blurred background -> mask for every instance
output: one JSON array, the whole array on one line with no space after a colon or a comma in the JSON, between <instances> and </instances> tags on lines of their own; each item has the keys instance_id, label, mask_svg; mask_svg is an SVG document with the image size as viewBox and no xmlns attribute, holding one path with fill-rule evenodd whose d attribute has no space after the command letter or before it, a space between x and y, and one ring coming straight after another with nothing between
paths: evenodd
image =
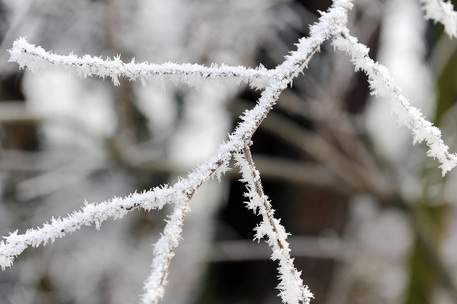
<instances>
[{"instance_id":1,"label":"blurred background","mask_svg":"<svg viewBox=\"0 0 457 304\"><path fill-rule=\"evenodd\" d=\"M239 114L253 106L261 92L225 81L204 82L197 89L156 80L144 85L123 79L117 88L108 80L77 78L73 73L59 71L32 73L19 70L17 64L9 63L7 51L15 39L25 35L30 42L57 53L111 57L120 54L122 61L195 63L274 67L282 62L299 38L309 34L309 27L332 3L327 0L231 0L184 0L150 1L89 0L59 1L0 0L0 236L18 229L21 233L54 217L65 216L88 202L97 202L175 181L211 155L237 123ZM457 170L442 178L436 161L427 158L424 145L413 146L411 135L390 116L387 101L371 99L364 74L355 71L347 56L326 43L311 61L307 70L281 95L280 100L253 138L254 161L262 175L264 187L282 223L290 233L291 253L305 283L315 295L314 304L457 303ZM137 303L151 263L153 243L160 237L169 209L147 213L137 210L119 220L107 220L98 232L90 226L44 247L27 249L10 269L0 272L0 304L76 303ZM278 297L276 264L271 261L268 246L251 241L259 219L244 207L244 187L235 168L220 183L212 181L199 188L185 222L183 239L172 262L164 303L267 303L282 303ZM387 66L403 90L403 94L443 131L443 138L452 151L457 151L457 43L444 35L442 26L424 20L419 0L357 0L348 20L351 33L371 48L371 56Z\"/></svg>"}]
</instances>

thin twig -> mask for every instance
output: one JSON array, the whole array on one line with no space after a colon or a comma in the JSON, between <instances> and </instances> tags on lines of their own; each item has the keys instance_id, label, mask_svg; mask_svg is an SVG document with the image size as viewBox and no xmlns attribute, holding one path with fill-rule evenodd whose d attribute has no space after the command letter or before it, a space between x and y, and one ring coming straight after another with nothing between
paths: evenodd
<instances>
[{"instance_id":1,"label":"thin twig","mask_svg":"<svg viewBox=\"0 0 457 304\"><path fill-rule=\"evenodd\" d=\"M262 221L256 228L256 234L255 239L260 239L266 236L266 241L272 251L272 260L278 260L279 264L278 270L280 282L278 286L283 303L309 303L313 295L307 286L303 284L299 271L295 268L290 253L289 244L287 240L287 234L284 227L280 224L279 220L274 217L274 211L267 197L264 193L259 173L255 167L249 147L247 144L243 150L242 154L235 155L238 164L243 177L242 182L246 183L248 193L244 194L250 199L246 206L262 217Z\"/></svg>"},{"instance_id":2,"label":"thin twig","mask_svg":"<svg viewBox=\"0 0 457 304\"><path fill-rule=\"evenodd\" d=\"M137 63L133 60L129 63L124 63L118 55L112 59L108 58L104 60L98 57L94 57L87 55L81 57L71 54L67 56L54 54L30 43L24 38L20 38L14 42L12 49L9 50L11 57L8 61L17 62L21 68L26 68L29 70L37 70L57 68L69 68L76 71L80 77L96 76L102 78L111 77L114 84L119 85L119 77L126 77L133 81L139 80L144 83L151 78L155 76L165 76L176 81L181 81L190 85L197 85L203 79L234 79L248 83L258 89L263 88L270 83L271 74L262 66L255 69L248 68L241 66L234 67L225 65L214 65L207 67L197 64L180 64L168 62L163 64Z\"/></svg>"},{"instance_id":3,"label":"thin twig","mask_svg":"<svg viewBox=\"0 0 457 304\"><path fill-rule=\"evenodd\" d=\"M362 70L368 77L368 81L371 88L371 94L376 96L385 98L391 102L392 107L391 112L398 118L398 122L408 128L414 136L414 143L420 143L424 141L429 148L427 156L435 158L441 163L440 167L442 171L443 176L457 165L457 154L448 152L448 146L443 142L440 130L430 122L426 120L421 112L418 108L412 106L407 98L400 94L401 90L394 81L387 68L370 58L368 52L368 48L364 45L358 42L357 38L350 35L349 29L345 28L333 38L332 44L337 48L349 54L356 70Z\"/></svg>"}]
</instances>

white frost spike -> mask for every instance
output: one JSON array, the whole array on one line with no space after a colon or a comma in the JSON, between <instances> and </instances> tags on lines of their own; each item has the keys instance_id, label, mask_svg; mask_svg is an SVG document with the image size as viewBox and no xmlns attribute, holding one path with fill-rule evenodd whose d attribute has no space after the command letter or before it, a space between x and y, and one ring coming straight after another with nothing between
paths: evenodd
<instances>
[{"instance_id":1,"label":"white frost spike","mask_svg":"<svg viewBox=\"0 0 457 304\"><path fill-rule=\"evenodd\" d=\"M425 18L430 19L443 24L446 32L449 37L457 37L457 12L455 12L451 1L446 2L442 0L421 0L425 14Z\"/></svg>"},{"instance_id":2,"label":"white frost spike","mask_svg":"<svg viewBox=\"0 0 457 304\"><path fill-rule=\"evenodd\" d=\"M231 169L229 166L229 160L223 162L222 163L216 170L213 174L213 178L217 179L220 183L221 181L222 176L226 174L226 172L230 171Z\"/></svg>"}]
</instances>

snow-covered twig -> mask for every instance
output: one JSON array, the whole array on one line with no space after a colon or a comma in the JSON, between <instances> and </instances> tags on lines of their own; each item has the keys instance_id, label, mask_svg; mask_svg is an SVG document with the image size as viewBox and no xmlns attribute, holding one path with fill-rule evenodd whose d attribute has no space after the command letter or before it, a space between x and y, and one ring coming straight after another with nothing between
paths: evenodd
<instances>
[{"instance_id":1,"label":"snow-covered twig","mask_svg":"<svg viewBox=\"0 0 457 304\"><path fill-rule=\"evenodd\" d=\"M164 204L171 202L177 203L189 200L198 188L212 176L218 168L223 167L235 153L240 153L250 141L254 133L278 99L280 94L305 67L314 53L318 51L321 44L345 24L347 17L346 10L352 6L351 1L345 0L337 0L330 10L323 14L319 22L312 29L312 37L299 40L297 51L291 53L286 59L284 63L273 70L260 69L255 72L248 69L235 69L234 73L243 73L248 70L247 80L268 79L268 85L263 92L256 106L241 117L242 120L226 142L220 146L214 156L172 187L161 188L138 194L134 194L124 199L117 198L98 204L89 204L73 214L61 219L52 219L50 224L46 224L40 228L28 230L25 234L20 235L16 232L5 238L6 242L0 242L0 265L3 269L12 265L14 258L30 245L37 246L64 236L67 232L72 232L84 225L91 225L95 223L98 228L104 220L110 217L117 218L124 216L129 210L140 208L147 209L161 208ZM87 56L82 59L75 56L61 56L48 53L41 48L32 46L20 38L11 52L12 60L17 61L23 67L34 70L55 65L72 66L83 76L95 74L102 77L111 76L115 82L120 75L124 75L133 79L144 79L152 75L160 75L161 68L153 70L150 65L130 66L132 70L125 68L125 64L117 60L107 62ZM169 260L172 255L172 251L162 254L166 247L173 249L179 236L179 223L173 230L176 235L172 236L168 235L167 246L156 245L156 257L168 256L155 261ZM200 77L222 77L226 74L227 68L214 68L214 73L201 74ZM179 65L180 69L184 75L190 74L194 77L198 76L189 66ZM186 209L178 208L176 212L181 212ZM165 279L166 272L160 272ZM150 280L148 284L154 285Z\"/></svg>"},{"instance_id":2,"label":"snow-covered twig","mask_svg":"<svg viewBox=\"0 0 457 304\"><path fill-rule=\"evenodd\" d=\"M396 85L387 68L371 59L368 54L369 50L366 46L358 42L357 39L349 34L349 30L346 27L340 34L335 36L333 43L335 47L349 54L356 70L362 70L367 74L371 89L371 93L375 96L385 98L390 101L392 108L392 112L397 118L399 123L406 126L412 133L414 137L414 143L425 142L429 148L427 155L435 158L441 163L440 167L442 171L443 176L457 165L457 154L448 152L448 147L443 141L441 135L441 131L430 122L426 120L420 110L412 106L407 98L400 94L400 88Z\"/></svg>"},{"instance_id":3,"label":"snow-covered twig","mask_svg":"<svg viewBox=\"0 0 457 304\"><path fill-rule=\"evenodd\" d=\"M162 76L167 78L175 82L182 82L189 85L197 85L201 83L203 79L233 79L239 82L244 82L250 84L252 88L260 89L264 88L269 82L270 75L267 69L262 66L255 69L247 68L242 66L232 67L223 64L219 66L214 64L210 67L206 67L198 64L179 64L170 62L161 64L137 63L133 60L129 63L124 63L118 55L112 59L108 58L104 60L98 57L87 55L80 57L73 54L67 55L59 55L46 51L42 47L31 44L24 38L19 38L14 42L13 47L9 50L10 56L9 61L18 63L20 67L31 71L35 71L66 68L76 71L80 77L87 78L88 76L105 78L110 77L115 85L120 85L119 78L126 77L133 81L139 80L144 84L153 77Z\"/></svg>"},{"instance_id":4,"label":"snow-covered twig","mask_svg":"<svg viewBox=\"0 0 457 304\"><path fill-rule=\"evenodd\" d=\"M365 71L368 76L373 94L391 99L400 122L408 127L414 135L414 142L425 141L430 149L427 155L438 158L443 175L457 165L457 155L448 153L448 147L442 142L440 130L425 120L419 110L411 106L406 98L402 96L385 68L372 60L368 55L368 49L349 34L346 25L349 10L352 6L352 0L335 0L331 8L320 17L318 22L311 27L310 36L299 40L296 51L290 53L282 64L274 69L219 66L206 67L199 65L166 63L161 65L142 63L123 63L119 57L106 60L90 56L78 57L74 55L64 56L53 54L31 44L22 38L17 40L10 51L12 61L16 62L23 68L34 71L52 68L68 68L74 70L82 77L92 76L111 77L115 85L119 84L118 77L125 77L144 82L155 76L169 78L174 81L192 85L209 78L227 78L245 82L255 88L264 88L256 106L242 115L241 121L225 143L221 144L213 156L171 187L159 187L143 193L135 193L123 199L117 198L97 204L88 204L67 217L55 219L39 228L29 230L23 234L12 233L0 243L0 267L4 269L11 266L15 257L29 246L38 246L61 237L82 227L95 224L98 229L102 222L110 217L117 219L135 209L159 209L168 203L174 203L175 207L161 237L155 246L151 273L145 284L143 303L155 303L163 297L170 261L180 240L184 218L189 209L189 202L199 187L212 177L220 177L233 155L241 168L248 189L249 207L262 216L262 222L256 229L256 240L267 236L267 242L273 250L272 258L279 261L280 282L279 289L284 303L308 303L313 295L303 283L290 255L285 228L272 216L274 212L262 189L260 176L253 163L249 147L254 133L277 101L280 95L304 69L313 55L327 39L332 38L335 46L351 55L355 68ZM432 1L422 1L426 5Z\"/></svg>"},{"instance_id":5,"label":"snow-covered twig","mask_svg":"<svg viewBox=\"0 0 457 304\"><path fill-rule=\"evenodd\" d=\"M71 233L79 229L83 226L90 226L95 223L97 229L99 229L102 222L109 218L117 219L122 217L130 211L141 207L149 210L156 209L160 209L167 203L175 199L176 194L173 188L164 187L154 189L150 191L142 193L134 193L125 198L116 198L97 204L88 204L64 218L52 218L50 223L46 223L40 228L27 230L25 234L17 234L17 230L4 238L6 241L0 241L0 266L3 270L7 267L11 267L13 263L14 257L18 256L29 246L37 247L42 244L44 245L50 241L54 243L55 239L64 237L67 233Z\"/></svg>"},{"instance_id":6,"label":"snow-covered twig","mask_svg":"<svg viewBox=\"0 0 457 304\"><path fill-rule=\"evenodd\" d=\"M171 187L167 186L162 187L158 187L142 193L134 193L124 198L116 198L99 203L85 204L85 206L64 218L52 218L50 223L46 223L41 227L27 230L24 234L18 234L16 230L8 236L2 237L6 240L0 242L0 266L3 270L7 267L11 267L15 258L23 252L29 246L36 247L47 244L50 241L54 243L55 239L64 237L67 233L71 233L79 229L83 226L90 226L94 224L98 230L104 220L111 218L117 219L121 218L129 212L139 208L149 211L155 209L162 209L165 204L172 203L178 204L183 201L190 200L198 188L212 176L220 166L228 161L234 152L231 142L220 146L217 154L188 175L186 179L182 179Z\"/></svg>"},{"instance_id":7,"label":"snow-covered twig","mask_svg":"<svg viewBox=\"0 0 457 304\"><path fill-rule=\"evenodd\" d=\"M190 198L187 198L175 203L175 208L172 214L170 215L161 237L154 246L154 257L151 266L151 272L148 278L145 282L144 290L145 292L142 297L142 303L147 304L156 304L162 299L165 293L165 286L167 282L168 271L171 260L174 255L174 250L178 245L181 238L184 219L189 209Z\"/></svg>"},{"instance_id":8,"label":"snow-covered twig","mask_svg":"<svg viewBox=\"0 0 457 304\"><path fill-rule=\"evenodd\" d=\"M293 264L293 260L290 256L290 250L286 232L284 227L280 224L280 220L274 217L274 211L267 196L264 194L259 173L255 167L249 147L247 145L242 153L235 154L235 158L242 174L241 182L245 183L248 191L245 195L249 200L246 207L262 217L261 223L255 229L256 233L254 239L260 240L266 236L266 241L272 250L272 260L276 260L280 263L278 269L280 282L278 286L283 303L297 304L300 303L309 303L313 295L307 286L304 285L299 272Z\"/></svg>"},{"instance_id":9,"label":"snow-covered twig","mask_svg":"<svg viewBox=\"0 0 457 304\"><path fill-rule=\"evenodd\" d=\"M445 2L442 0L421 0L425 14L425 18L430 19L443 24L446 32L449 37L457 37L457 12L454 11L453 5L451 1Z\"/></svg>"}]
</instances>

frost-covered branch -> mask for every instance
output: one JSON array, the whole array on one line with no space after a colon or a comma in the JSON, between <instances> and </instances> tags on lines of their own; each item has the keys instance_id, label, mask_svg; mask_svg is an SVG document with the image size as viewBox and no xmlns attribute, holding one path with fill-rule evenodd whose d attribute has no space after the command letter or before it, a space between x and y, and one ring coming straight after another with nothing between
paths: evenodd
<instances>
[{"instance_id":1,"label":"frost-covered branch","mask_svg":"<svg viewBox=\"0 0 457 304\"><path fill-rule=\"evenodd\" d=\"M296 269L291 258L289 244L287 241L287 234L284 227L280 224L280 220L274 217L275 210L272 208L267 196L264 194L259 173L255 167L249 147L245 146L243 153L235 153L235 158L242 174L241 182L245 183L248 191L245 195L249 200L246 204L246 207L262 217L261 223L255 229L256 233L254 239L260 240L266 236L266 241L272 250L272 260L276 260L280 263L278 269L280 282L278 286L283 303L295 304L302 303L309 303L313 295L307 286L304 285L300 276L301 272Z\"/></svg>"},{"instance_id":2,"label":"frost-covered branch","mask_svg":"<svg viewBox=\"0 0 457 304\"><path fill-rule=\"evenodd\" d=\"M425 19L430 19L436 22L439 22L443 24L446 32L449 37L457 37L457 12L454 11L453 5L450 1L446 2L442 0L421 0L425 14Z\"/></svg>"},{"instance_id":3,"label":"frost-covered branch","mask_svg":"<svg viewBox=\"0 0 457 304\"><path fill-rule=\"evenodd\" d=\"M102 222L109 218L119 219L129 212L140 207L150 210L155 209L160 209L167 203L174 199L176 195L175 190L164 186L164 188L157 188L147 192L141 193L134 193L125 198L116 198L97 204L87 204L78 211L76 211L64 218L52 218L50 223L45 223L42 227L27 230L25 234L18 234L16 230L8 236L4 237L5 241L0 241L0 266L3 270L7 267L11 267L13 263L14 257L19 256L28 246L37 247L42 244L46 245L48 241L54 242L56 238L60 238L79 229L83 226L90 226L95 223L97 229L99 229Z\"/></svg>"},{"instance_id":4,"label":"frost-covered branch","mask_svg":"<svg viewBox=\"0 0 457 304\"><path fill-rule=\"evenodd\" d=\"M137 63L133 60L129 63L124 63L118 55L112 59L108 58L104 60L98 57L87 55L80 57L73 54L67 55L59 55L46 51L42 47L31 44L24 38L19 38L14 43L12 49L9 50L10 56L9 61L18 63L20 67L31 71L35 71L66 68L75 71L81 78L87 78L88 76L105 78L110 77L115 85L120 85L119 78L126 77L133 81L139 80L144 84L153 77L161 76L175 82L181 82L193 86L200 84L205 79L233 79L239 82L244 82L250 84L252 88L260 89L264 88L269 82L270 73L262 66L255 69L247 68L242 66L234 67L228 66L223 64L219 66L214 64L210 67L206 67L198 64L179 64L170 62L161 64Z\"/></svg>"},{"instance_id":5,"label":"frost-covered branch","mask_svg":"<svg viewBox=\"0 0 457 304\"><path fill-rule=\"evenodd\" d=\"M268 80L268 84L256 106L241 117L242 120L229 138L210 159L172 187L161 188L138 194L134 194L124 199L117 198L98 204L88 204L80 210L65 218L53 219L39 228L29 230L24 234L13 233L0 243L0 265L3 269L12 265L14 258L29 246L38 246L54 240L78 229L84 225L91 225L95 223L97 227L109 217L120 218L133 209L142 208L148 210L162 207L167 203L188 201L199 187L205 182L220 168L225 168L227 163L235 153L241 153L249 143L254 133L278 99L280 94L307 65L312 56L324 41L346 24L347 11L352 5L350 0L338 0L328 12L323 14L319 22L311 28L312 37L299 40L297 51L291 53L281 65L270 71L263 69L255 70L221 67L210 70L190 68L196 66L176 66L171 64L166 68L155 70L148 65L123 64L120 60L106 61L90 57L79 58L73 55L63 56L48 53L41 48L32 46L23 39L17 41L11 52L12 60L18 62L23 67L34 70L51 67L55 65L73 67L81 76L96 75L102 77L111 76L115 83L122 74L134 80L139 79L144 81L150 76L162 73L177 74L170 67L179 67L183 77L189 74L193 77L234 77L241 73L247 81ZM166 250L176 247L179 233L171 236L166 228L167 239L162 239L166 246L156 245L155 254L160 263L171 258L173 250ZM154 278L166 279L167 264L162 264L164 270L158 270L163 276L151 274ZM149 297L149 288L155 279L150 279L147 284L145 299ZM180 224L174 224L174 228L170 228L175 234L180 228ZM179 207L176 212L183 212ZM158 298L163 293L158 292Z\"/></svg>"},{"instance_id":6,"label":"frost-covered branch","mask_svg":"<svg viewBox=\"0 0 457 304\"><path fill-rule=\"evenodd\" d=\"M356 70L362 70L367 74L372 94L378 97L386 98L392 107L391 111L397 118L399 123L406 126L412 132L414 139L414 143L425 142L429 148L427 156L435 158L441 163L440 167L442 171L443 176L457 165L457 154L448 152L448 146L443 142L440 129L436 127L430 122L426 120L420 110L412 106L407 98L400 94L400 88L396 85L387 68L371 59L368 54L369 50L366 46L358 42L356 38L350 35L348 29L345 29L340 35L336 35L333 41L333 45L337 48L349 54Z\"/></svg>"},{"instance_id":7,"label":"frost-covered branch","mask_svg":"<svg viewBox=\"0 0 457 304\"><path fill-rule=\"evenodd\" d=\"M335 0L331 8L320 17L318 23L312 26L309 37L300 39L296 51L290 53L282 63L274 69L219 66L206 67L195 64L181 64L169 63L159 64L137 63L124 63L117 57L105 60L87 55L82 57L57 55L29 43L23 37L17 40L10 51L10 60L18 63L20 67L35 71L54 68L74 69L80 77L95 76L104 78L111 77L114 84L118 86L120 77L126 77L133 81L138 80L145 82L154 77L162 77L178 82L194 85L207 79L231 79L247 83L252 87L264 89L255 107L243 114L239 123L226 142L220 145L214 155L172 186L158 187L142 193L134 193L125 198L115 198L101 203L87 204L79 210L63 218L52 219L41 227L27 230L24 234L12 233L0 242L0 266L3 270L13 264L14 259L30 246L36 247L75 231L81 227L95 224L97 230L107 218L121 218L130 211L137 209L149 210L162 208L165 204L174 203L174 210L168 219L162 236L155 245L151 273L145 284L145 293L142 299L143 303L157 303L163 296L170 262L180 241L184 219L189 209L189 202L199 187L211 178L219 178L228 167L228 163L234 156L243 175L243 181L247 186L248 208L261 216L263 221L256 227L255 239L266 238L273 252L272 259L279 261L280 295L284 303L308 303L313 295L303 283L290 255L285 229L274 216L274 212L262 188L259 172L255 168L249 147L253 135L277 101L280 95L304 69L312 57L326 40L332 39L335 47L350 54L356 70L363 70L367 75L373 94L391 100L393 111L401 123L409 128L414 136L414 142L426 142L430 149L427 154L438 159L443 175L457 165L457 155L448 152L448 148L441 139L441 132L423 117L420 111L410 105L390 76L386 68L372 60L368 54L368 48L352 37L346 27L348 12L352 7L352 0ZM448 12L450 4L435 0L446 14L439 15L436 8L432 8L432 0L422 0L427 16L444 23L451 36L455 36L455 15Z\"/></svg>"},{"instance_id":8,"label":"frost-covered branch","mask_svg":"<svg viewBox=\"0 0 457 304\"><path fill-rule=\"evenodd\" d=\"M145 81L152 75L172 76L177 75L186 82L194 78L209 78L238 77L254 86L260 87L259 80L268 82L256 106L242 115L240 124L229 136L229 140L220 146L215 154L206 162L199 166L185 178L177 182L173 187L157 188L141 194L134 194L124 199L115 199L98 204L88 204L80 210L62 219L52 219L50 224L46 223L43 227L32 229L21 235L16 232L5 238L6 242L0 242L0 265L3 269L12 265L14 258L29 246L37 246L54 240L78 229L82 226L95 224L97 229L103 221L110 217L119 218L131 210L141 208L148 210L162 208L165 203L175 203L175 210L171 216L162 236L154 248L153 270L145 285L145 293L142 303L155 303L163 296L169 264L181 236L182 225L190 200L197 189L212 176L223 173L233 155L247 155L250 160L249 147L252 136L278 99L280 94L307 65L313 54L318 51L321 44L331 36L337 34L346 25L347 11L353 4L348 0L337 0L327 13L323 13L318 23L311 28L311 36L300 40L296 51L291 53L282 64L273 70L260 69L254 70L242 68L218 67L206 68L194 65L182 65L166 64L162 65L134 64L124 64L117 58L105 61L88 56L81 58L74 56L62 56L49 53L28 43L23 39L17 40L11 52L11 60L19 63L21 67L36 70L57 66L70 67L76 70L80 76L86 77L92 75L103 77L112 77L115 85L119 76L126 76L133 80ZM273 258L279 260L281 281L279 286L283 300L287 303L307 303L312 296L308 288L304 286L290 256L284 229L273 216L271 207L261 189L260 180L257 180L256 192L261 201L263 222L257 229L257 239L270 232L261 227L270 223L270 229L274 235L269 235L269 242L273 249ZM244 170L251 170L249 174L258 174L253 165L248 163Z\"/></svg>"},{"instance_id":9,"label":"frost-covered branch","mask_svg":"<svg viewBox=\"0 0 457 304\"><path fill-rule=\"evenodd\" d=\"M189 209L190 198L187 198L175 203L175 208L172 214L170 215L161 237L154 246L154 257L151 266L151 272L148 278L145 282L144 290L145 292L142 298L142 304L156 304L162 299L165 293L165 286L167 283L168 269L172 258L173 258L175 249L178 245L181 238L184 219Z\"/></svg>"}]
</instances>

